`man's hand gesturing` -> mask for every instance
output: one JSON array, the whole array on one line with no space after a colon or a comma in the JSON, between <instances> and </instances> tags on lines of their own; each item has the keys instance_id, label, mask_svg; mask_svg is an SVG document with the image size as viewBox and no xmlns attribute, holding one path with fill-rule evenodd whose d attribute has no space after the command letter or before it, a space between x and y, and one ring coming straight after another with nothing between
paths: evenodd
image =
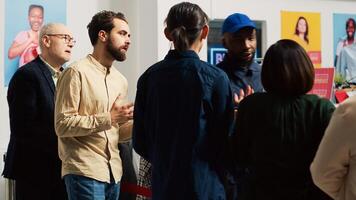
<instances>
[{"instance_id":1,"label":"man's hand gesturing","mask_svg":"<svg viewBox=\"0 0 356 200\"><path fill-rule=\"evenodd\" d=\"M112 125L118 124L120 125L125 123L129 120L133 119L133 114L134 106L132 102L128 103L120 103L120 96L118 96L114 102L110 111Z\"/></svg>"}]
</instances>

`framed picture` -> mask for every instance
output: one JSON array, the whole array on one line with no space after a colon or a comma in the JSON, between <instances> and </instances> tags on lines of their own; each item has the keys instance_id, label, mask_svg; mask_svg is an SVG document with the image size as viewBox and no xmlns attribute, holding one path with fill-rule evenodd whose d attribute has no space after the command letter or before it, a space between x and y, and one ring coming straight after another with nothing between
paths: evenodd
<instances>
[{"instance_id":1,"label":"framed picture","mask_svg":"<svg viewBox=\"0 0 356 200\"><path fill-rule=\"evenodd\" d=\"M4 85L7 86L11 78L18 68L31 61L38 55L40 54L39 41L39 31L43 24L51 22L66 23L66 0L57 1L51 0L5 0L5 23L4 60L4 81Z\"/></svg>"},{"instance_id":2,"label":"framed picture","mask_svg":"<svg viewBox=\"0 0 356 200\"><path fill-rule=\"evenodd\" d=\"M320 13L304 12L299 12L281 11L281 39L290 39L295 41L299 44L305 49L309 56L315 67L321 67L321 26Z\"/></svg>"}]
</instances>

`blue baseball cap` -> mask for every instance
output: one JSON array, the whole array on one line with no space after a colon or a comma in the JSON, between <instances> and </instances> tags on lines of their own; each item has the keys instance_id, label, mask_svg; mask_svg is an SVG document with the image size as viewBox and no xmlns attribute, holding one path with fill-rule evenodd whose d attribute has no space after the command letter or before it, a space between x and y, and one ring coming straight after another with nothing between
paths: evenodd
<instances>
[{"instance_id":1,"label":"blue baseball cap","mask_svg":"<svg viewBox=\"0 0 356 200\"><path fill-rule=\"evenodd\" d=\"M226 18L223 23L222 30L222 34L227 33L225 32L234 33L245 27L247 27L256 28L255 23L251 21L249 17L243 14L239 13L234 13Z\"/></svg>"}]
</instances>

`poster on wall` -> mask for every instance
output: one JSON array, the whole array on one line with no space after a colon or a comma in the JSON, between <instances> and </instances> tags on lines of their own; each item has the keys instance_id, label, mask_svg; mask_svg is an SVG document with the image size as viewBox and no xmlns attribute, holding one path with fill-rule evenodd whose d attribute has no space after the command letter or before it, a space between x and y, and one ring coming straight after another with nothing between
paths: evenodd
<instances>
[{"instance_id":1,"label":"poster on wall","mask_svg":"<svg viewBox=\"0 0 356 200\"><path fill-rule=\"evenodd\" d=\"M31 61L41 52L38 44L39 36L39 31L43 24L51 22L66 23L66 0L57 1L39 0L5 0L5 29L4 52L4 85L7 87L11 78L18 68Z\"/></svg>"},{"instance_id":2,"label":"poster on wall","mask_svg":"<svg viewBox=\"0 0 356 200\"><path fill-rule=\"evenodd\" d=\"M336 73L345 81L349 83L356 84L356 42L354 38L355 34L356 18L356 14L333 14L333 20L334 24L333 31L334 35L333 39L334 47L334 64L336 68Z\"/></svg>"},{"instance_id":3,"label":"poster on wall","mask_svg":"<svg viewBox=\"0 0 356 200\"><path fill-rule=\"evenodd\" d=\"M321 68L316 68L315 71L315 75L314 84L312 89L309 93L308 91L309 94L314 94L327 99L332 100L333 94L332 96L333 92L334 74L335 72L334 67L325 67Z\"/></svg>"},{"instance_id":4,"label":"poster on wall","mask_svg":"<svg viewBox=\"0 0 356 200\"><path fill-rule=\"evenodd\" d=\"M321 28L320 13L306 12L299 12L281 11L281 39L291 39L299 43L307 52L309 56L315 67L321 67Z\"/></svg>"}]
</instances>

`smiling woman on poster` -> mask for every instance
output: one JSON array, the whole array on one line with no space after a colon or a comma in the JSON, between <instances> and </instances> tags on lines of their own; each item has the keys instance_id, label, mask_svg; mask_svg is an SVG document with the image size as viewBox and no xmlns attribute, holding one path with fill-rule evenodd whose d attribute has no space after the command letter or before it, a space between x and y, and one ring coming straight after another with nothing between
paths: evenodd
<instances>
[{"instance_id":1,"label":"smiling woman on poster","mask_svg":"<svg viewBox=\"0 0 356 200\"><path fill-rule=\"evenodd\" d=\"M22 31L17 34L10 47L8 51L8 58L13 59L20 56L19 64L18 66L20 67L27 63L31 61L39 55L39 47L38 43L39 37L39 31L43 24L43 20L44 10L43 6L39 5L31 4L28 10L28 18L30 29L28 30Z\"/></svg>"},{"instance_id":2,"label":"smiling woman on poster","mask_svg":"<svg viewBox=\"0 0 356 200\"><path fill-rule=\"evenodd\" d=\"M351 17L346 20L346 22L345 35L339 38L336 49L335 62L334 61L335 66L340 65L340 62L338 65L338 59L339 61L341 51L346 47L351 46L349 45L354 45L356 44L356 40L354 39L355 33L356 21ZM352 52L351 50L351 54L354 54L353 50ZM348 58L344 58L345 60ZM353 57L352 55L351 57Z\"/></svg>"},{"instance_id":3,"label":"smiling woman on poster","mask_svg":"<svg viewBox=\"0 0 356 200\"><path fill-rule=\"evenodd\" d=\"M305 17L301 16L300 16L297 21L295 28L294 34L292 38L295 41L300 45L307 51L308 51L309 39L308 32L309 34L309 26L307 21Z\"/></svg>"},{"instance_id":4,"label":"smiling woman on poster","mask_svg":"<svg viewBox=\"0 0 356 200\"><path fill-rule=\"evenodd\" d=\"M4 32L3 55L4 61L3 65L4 71L4 86L7 87L13 75L19 67L32 60L40 53L38 45L38 33L44 23L53 22L66 24L67 12L67 0L56 1L40 0L3 0L5 5L4 14Z\"/></svg>"},{"instance_id":5,"label":"smiling woman on poster","mask_svg":"<svg viewBox=\"0 0 356 200\"><path fill-rule=\"evenodd\" d=\"M321 67L321 26L320 13L310 12L299 12L281 11L281 19L282 17L281 24L282 24L281 31L281 39L290 39L295 41L301 46L302 46L311 60L315 68Z\"/></svg>"}]
</instances>

